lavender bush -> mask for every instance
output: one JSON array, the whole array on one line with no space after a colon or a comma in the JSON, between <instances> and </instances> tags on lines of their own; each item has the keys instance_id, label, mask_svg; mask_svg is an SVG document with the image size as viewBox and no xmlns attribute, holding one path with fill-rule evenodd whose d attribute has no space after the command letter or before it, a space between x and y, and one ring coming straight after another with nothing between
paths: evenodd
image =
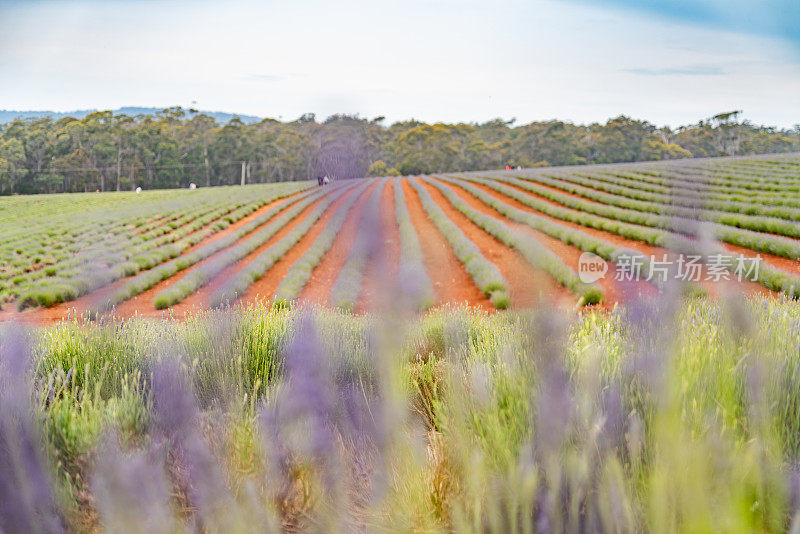
<instances>
[{"instance_id":1,"label":"lavender bush","mask_svg":"<svg viewBox=\"0 0 800 534\"><path fill-rule=\"evenodd\" d=\"M503 222L491 216L485 214L473 208L457 195L454 190L435 180L426 177L425 181L440 191L454 208L498 240L515 249L531 264L537 268L551 275L557 282L571 290L580 297L579 305L594 304L603 301L603 290L599 285L583 283L579 278L577 272L566 264L562 258L530 235L517 231Z\"/></svg>"},{"instance_id":2,"label":"lavender bush","mask_svg":"<svg viewBox=\"0 0 800 534\"><path fill-rule=\"evenodd\" d=\"M401 182L398 178L392 181L394 192L395 214L398 226L401 253L398 278L403 294L408 302L407 307L422 310L426 310L433 306L436 297L431 280L425 269L422 250L417 232L411 220Z\"/></svg>"},{"instance_id":3,"label":"lavender bush","mask_svg":"<svg viewBox=\"0 0 800 534\"><path fill-rule=\"evenodd\" d=\"M311 229L333 203L355 186L351 185L336 188L324 198L314 210L305 216L301 222L284 237L254 259L223 285L211 298L211 306L220 306L234 301L244 293L248 287L261 278L269 269L289 252Z\"/></svg>"}]
</instances>

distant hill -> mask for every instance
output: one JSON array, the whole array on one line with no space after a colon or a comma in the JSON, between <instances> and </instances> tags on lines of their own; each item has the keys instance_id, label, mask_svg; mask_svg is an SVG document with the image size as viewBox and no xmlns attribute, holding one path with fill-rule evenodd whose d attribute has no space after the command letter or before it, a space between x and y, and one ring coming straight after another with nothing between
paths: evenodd
<instances>
[{"instance_id":1,"label":"distant hill","mask_svg":"<svg viewBox=\"0 0 800 534\"><path fill-rule=\"evenodd\" d=\"M24 111L0 110L0 123L7 123L17 119L34 119L38 118L49 117L55 120L65 117L72 117L81 119L91 113L99 111L95 109L89 110L78 110L66 112L42 111ZM232 118L237 117L245 123L248 124L259 122L263 118L255 116L215 111L198 111L212 117L219 123L228 123ZM142 114L156 114L165 108L158 107L142 107L128 106L113 110L113 114L123 114L131 116Z\"/></svg>"}]
</instances>

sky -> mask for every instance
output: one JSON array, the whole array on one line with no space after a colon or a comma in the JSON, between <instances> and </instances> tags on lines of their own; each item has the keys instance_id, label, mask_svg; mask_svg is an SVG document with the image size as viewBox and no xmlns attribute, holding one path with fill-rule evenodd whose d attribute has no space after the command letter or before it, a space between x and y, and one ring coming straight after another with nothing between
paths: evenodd
<instances>
[{"instance_id":1,"label":"sky","mask_svg":"<svg viewBox=\"0 0 800 534\"><path fill-rule=\"evenodd\" d=\"M413 118L430 122L480 122L498 117L519 122L558 119L580 123L601 122L622 114L673 127L693 123L721 112L742 109L745 118L759 124L788 128L800 122L800 0L423 0L251 1L150 1L146 0L20 1L0 0L0 109L68 111L78 109L112 109L124 106L182 106L292 120L309 111L321 118L340 112L371 118L384 115L388 123Z\"/></svg>"}]
</instances>

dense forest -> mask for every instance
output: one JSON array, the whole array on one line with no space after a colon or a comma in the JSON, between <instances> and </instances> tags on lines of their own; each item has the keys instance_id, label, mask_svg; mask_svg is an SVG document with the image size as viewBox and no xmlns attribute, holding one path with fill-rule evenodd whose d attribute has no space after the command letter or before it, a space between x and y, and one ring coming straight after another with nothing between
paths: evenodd
<instances>
[{"instance_id":1,"label":"dense forest","mask_svg":"<svg viewBox=\"0 0 800 534\"><path fill-rule=\"evenodd\" d=\"M587 164L800 151L800 124L789 130L758 126L739 120L739 112L726 113L674 130L624 116L613 118L603 124L578 125L554 120L520 125L498 119L479 124L429 124L412 120L385 125L382 116L371 120L347 115L334 115L321 122L309 113L290 123L269 119L249 125L235 118L224 124L194 110L170 108L153 115L129 116L108 111L93 113L81 119L70 118L17 120L0 126L0 194L17 194L187 187L191 182L203 186L310 179L325 174L335 178L492 169L505 167Z\"/></svg>"}]
</instances>

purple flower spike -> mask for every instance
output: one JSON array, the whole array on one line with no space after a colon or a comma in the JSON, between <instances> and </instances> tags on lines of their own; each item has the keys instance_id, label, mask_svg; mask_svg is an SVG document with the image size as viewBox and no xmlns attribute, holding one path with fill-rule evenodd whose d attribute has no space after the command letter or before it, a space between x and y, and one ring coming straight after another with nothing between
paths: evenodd
<instances>
[{"instance_id":1,"label":"purple flower spike","mask_svg":"<svg viewBox=\"0 0 800 534\"><path fill-rule=\"evenodd\" d=\"M117 437L108 435L99 455L92 480L92 490L102 523L112 530L122 530L131 529L137 532L169 532L174 531L168 486L163 469L157 465L145 454L137 453L126 455L120 450Z\"/></svg>"},{"instance_id":2,"label":"purple flower spike","mask_svg":"<svg viewBox=\"0 0 800 534\"><path fill-rule=\"evenodd\" d=\"M295 336L284 354L287 372L288 386L279 408L282 420L306 422L309 434L307 444L309 452L317 458L325 458L333 452L333 428L336 422L333 391L333 384L330 378L330 372L313 320L309 314L304 314L298 320Z\"/></svg>"},{"instance_id":3,"label":"purple flower spike","mask_svg":"<svg viewBox=\"0 0 800 534\"><path fill-rule=\"evenodd\" d=\"M152 388L156 428L162 435L171 439L181 440L192 431L192 426L198 418L199 411L188 379L180 368L179 362L175 359L169 358L159 363L154 370Z\"/></svg>"},{"instance_id":4,"label":"purple flower spike","mask_svg":"<svg viewBox=\"0 0 800 534\"><path fill-rule=\"evenodd\" d=\"M156 432L164 439L164 443L173 463L173 473L178 483L186 492L190 505L197 510L197 518L201 525L212 524L235 510L234 502L228 491L225 477L216 458L212 454L199 431L200 414L189 378L181 368L178 360L168 358L158 364L154 371L152 391L156 425Z\"/></svg>"},{"instance_id":5,"label":"purple flower spike","mask_svg":"<svg viewBox=\"0 0 800 534\"><path fill-rule=\"evenodd\" d=\"M19 532L48 533L63 532L64 528L58 515L50 479L45 468L45 463L41 453L41 439L31 418L30 393L30 379L27 374L31 356L24 334L9 330L0 340L0 532Z\"/></svg>"}]
</instances>

